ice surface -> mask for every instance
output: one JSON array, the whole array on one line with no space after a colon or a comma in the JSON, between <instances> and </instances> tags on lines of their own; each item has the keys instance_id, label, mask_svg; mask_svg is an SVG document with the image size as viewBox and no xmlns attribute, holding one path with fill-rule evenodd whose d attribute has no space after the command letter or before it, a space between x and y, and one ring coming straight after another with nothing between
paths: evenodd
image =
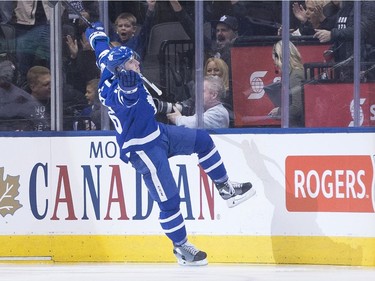
<instances>
[{"instance_id":1,"label":"ice surface","mask_svg":"<svg viewBox=\"0 0 375 281\"><path fill-rule=\"evenodd\" d=\"M332 281L336 280L345 281L366 281L375 280L375 267L321 266L289 265L263 265L243 264L239 265L227 264L212 264L202 267L186 267L175 264L168 264L106 263L95 263L83 264L77 263L71 264L50 263L46 264L0 264L0 271L1 281L115 281L119 280L124 281L191 281L282 281Z\"/></svg>"}]
</instances>

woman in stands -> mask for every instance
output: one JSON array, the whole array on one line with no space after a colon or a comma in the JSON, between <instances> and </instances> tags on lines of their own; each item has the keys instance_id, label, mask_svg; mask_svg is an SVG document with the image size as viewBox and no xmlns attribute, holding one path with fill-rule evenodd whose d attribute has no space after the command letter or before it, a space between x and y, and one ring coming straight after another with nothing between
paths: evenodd
<instances>
[{"instance_id":1,"label":"woman in stands","mask_svg":"<svg viewBox=\"0 0 375 281\"><path fill-rule=\"evenodd\" d=\"M233 113L233 99L229 84L229 68L227 64L224 60L214 57L210 57L212 58L208 58L205 65L204 72L206 76L218 76L223 80L226 92L225 96L222 98L222 102L225 108L228 110L230 119L230 124L232 127L234 118Z\"/></svg>"},{"instance_id":2,"label":"woman in stands","mask_svg":"<svg viewBox=\"0 0 375 281\"><path fill-rule=\"evenodd\" d=\"M289 104L289 127L303 127L304 125L303 100L302 102L302 82L304 78L304 70L300 53L296 47L292 42L289 42L289 49L290 53L289 66L290 71L289 76L290 81ZM278 69L279 73L282 73L282 42L280 39L273 47L273 51L272 55L274 62L276 68ZM268 115L274 118L281 118L281 107L275 107Z\"/></svg>"}]
</instances>

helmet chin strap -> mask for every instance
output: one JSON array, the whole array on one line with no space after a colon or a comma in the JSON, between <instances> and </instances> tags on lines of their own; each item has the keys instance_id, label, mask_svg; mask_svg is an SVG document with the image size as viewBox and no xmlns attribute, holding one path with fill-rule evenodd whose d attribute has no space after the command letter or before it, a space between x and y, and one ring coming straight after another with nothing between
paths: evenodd
<instances>
[{"instance_id":1,"label":"helmet chin strap","mask_svg":"<svg viewBox=\"0 0 375 281\"><path fill-rule=\"evenodd\" d=\"M119 72L123 70L125 70L125 66L123 64L121 65L117 67L116 66L116 71Z\"/></svg>"}]
</instances>

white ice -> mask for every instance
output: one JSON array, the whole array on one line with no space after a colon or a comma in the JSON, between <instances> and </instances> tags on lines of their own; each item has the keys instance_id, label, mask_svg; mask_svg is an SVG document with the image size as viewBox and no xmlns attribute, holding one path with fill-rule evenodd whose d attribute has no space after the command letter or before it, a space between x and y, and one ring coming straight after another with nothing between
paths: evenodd
<instances>
[{"instance_id":1,"label":"white ice","mask_svg":"<svg viewBox=\"0 0 375 281\"><path fill-rule=\"evenodd\" d=\"M114 263L64 264L57 263L55 264L0 264L0 281L118 281L174 281L176 280L183 281L296 281L370 281L375 280L375 267L320 266L292 265L265 265L243 264L239 265L227 264L212 264L202 267L192 267L180 266L176 264L160 264Z\"/></svg>"}]
</instances>

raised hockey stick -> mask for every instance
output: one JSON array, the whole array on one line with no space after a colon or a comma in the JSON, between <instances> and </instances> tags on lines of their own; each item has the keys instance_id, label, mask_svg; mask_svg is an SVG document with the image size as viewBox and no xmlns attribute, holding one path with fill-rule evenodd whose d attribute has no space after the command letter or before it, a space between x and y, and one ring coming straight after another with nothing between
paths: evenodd
<instances>
[{"instance_id":1,"label":"raised hockey stick","mask_svg":"<svg viewBox=\"0 0 375 281\"><path fill-rule=\"evenodd\" d=\"M93 24L80 13L69 1L63 0L62 2L72 10L83 22L89 26L89 27L94 28Z\"/></svg>"},{"instance_id":2,"label":"raised hockey stick","mask_svg":"<svg viewBox=\"0 0 375 281\"><path fill-rule=\"evenodd\" d=\"M83 16L81 14L69 1L63 0L62 2L74 11L84 23L86 23L89 27L94 28L94 25L87 19ZM160 96L162 95L162 91L153 83L151 82L145 77L140 73L139 74L140 76L143 81L147 84ZM110 42L111 47L113 47L113 46Z\"/></svg>"},{"instance_id":3,"label":"raised hockey stick","mask_svg":"<svg viewBox=\"0 0 375 281\"><path fill-rule=\"evenodd\" d=\"M140 73L139 74L140 76L143 81L147 84L160 96L162 95L162 91L153 83L151 82L145 77Z\"/></svg>"}]
</instances>

